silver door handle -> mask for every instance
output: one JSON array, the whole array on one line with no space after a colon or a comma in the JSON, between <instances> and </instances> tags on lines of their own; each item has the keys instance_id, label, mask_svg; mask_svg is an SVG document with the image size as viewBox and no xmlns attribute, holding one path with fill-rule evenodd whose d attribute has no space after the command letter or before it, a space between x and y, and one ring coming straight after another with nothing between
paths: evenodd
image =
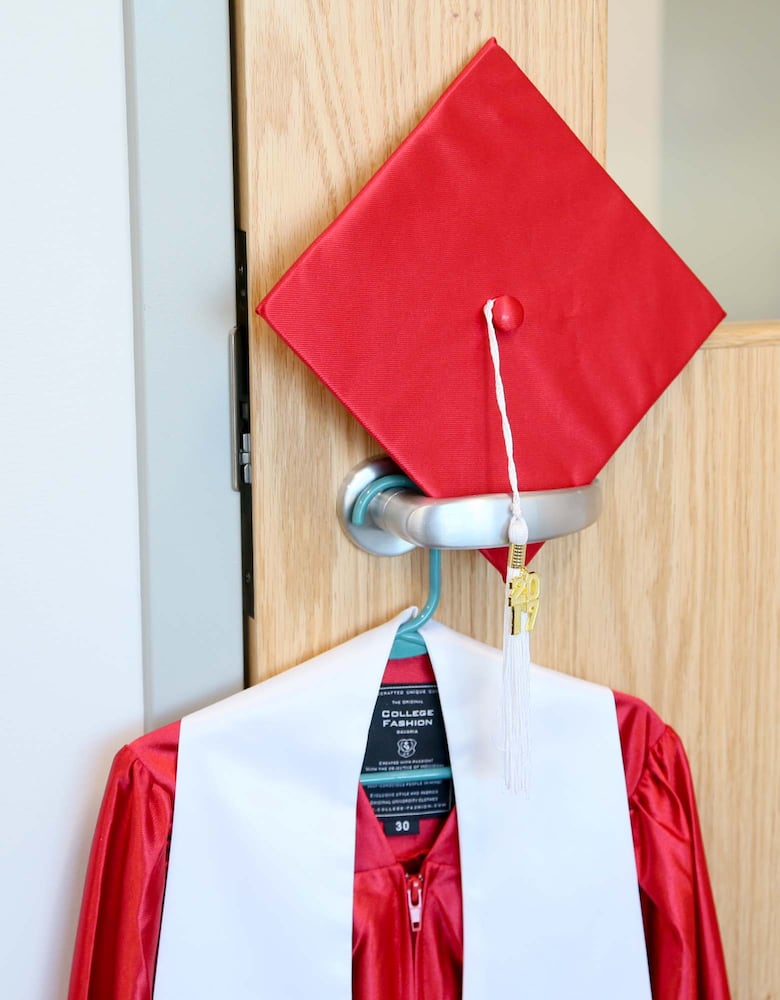
<instances>
[{"instance_id":1,"label":"silver door handle","mask_svg":"<svg viewBox=\"0 0 780 1000\"><path fill-rule=\"evenodd\" d=\"M348 537L359 547L376 555L397 555L417 547L448 549L480 549L506 546L510 516L511 494L499 494L447 499L433 499L401 487L393 487L378 493L368 504L364 525L352 523L352 513L356 500L367 486L381 477L398 473L398 467L386 456L367 460L354 468L342 483L338 501L339 520ZM543 541L582 530L598 518L602 505L601 484L596 480L589 485L567 489L521 493L523 514L529 529L529 542Z\"/></svg>"}]
</instances>

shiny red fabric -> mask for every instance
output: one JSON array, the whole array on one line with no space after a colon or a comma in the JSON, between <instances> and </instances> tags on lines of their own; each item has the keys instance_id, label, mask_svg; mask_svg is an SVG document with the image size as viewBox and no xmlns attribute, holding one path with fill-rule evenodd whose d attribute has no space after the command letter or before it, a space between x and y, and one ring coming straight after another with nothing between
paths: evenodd
<instances>
[{"instance_id":1,"label":"shiny red fabric","mask_svg":"<svg viewBox=\"0 0 780 1000\"><path fill-rule=\"evenodd\" d=\"M71 977L69 1000L151 1000L174 804L179 727L174 724L144 736L119 752L113 766L98 821L89 863ZM679 738L643 702L625 695L615 695L625 770L654 1000L729 1000L729 990L687 761ZM456 809L444 821L423 821L419 836L386 837L363 791L358 789L353 940L353 996L358 1000L458 1000L461 994L463 938ZM423 875L424 908L419 932L411 932L407 895L407 874ZM422 657L417 665L420 676L430 676ZM395 667L391 663L384 678L390 683Z\"/></svg>"},{"instance_id":2,"label":"shiny red fabric","mask_svg":"<svg viewBox=\"0 0 780 1000\"><path fill-rule=\"evenodd\" d=\"M353 997L357 1000L415 1000L419 998L458 998L461 994L463 939L457 821L454 809L436 832L432 821L421 821L420 837L387 838L361 787L358 794L358 845L356 861L353 924ZM419 932L411 931L407 895L407 874L422 875L422 916Z\"/></svg>"},{"instance_id":3,"label":"shiny red fabric","mask_svg":"<svg viewBox=\"0 0 780 1000\"><path fill-rule=\"evenodd\" d=\"M510 419L518 446L520 489L533 490L575 486L590 482L723 316L721 307L597 162L508 54L493 39L478 52L407 138L330 225L279 280L256 309L426 494L437 497L505 492L508 488L506 459L482 308L490 297L513 296L522 304L524 317L520 331L501 335L501 367ZM494 548L484 554L503 571L507 554Z\"/></svg>"},{"instance_id":4,"label":"shiny red fabric","mask_svg":"<svg viewBox=\"0 0 780 1000\"><path fill-rule=\"evenodd\" d=\"M115 758L100 811L89 860L71 976L69 1000L151 1000L172 826L179 730L178 722L151 733L120 750Z\"/></svg>"}]
</instances>

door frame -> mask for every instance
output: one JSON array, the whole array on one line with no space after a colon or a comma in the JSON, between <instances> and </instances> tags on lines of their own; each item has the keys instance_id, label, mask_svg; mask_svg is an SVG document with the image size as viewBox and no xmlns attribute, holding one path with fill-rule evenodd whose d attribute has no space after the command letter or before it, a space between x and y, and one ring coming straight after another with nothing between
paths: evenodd
<instances>
[{"instance_id":1,"label":"door frame","mask_svg":"<svg viewBox=\"0 0 780 1000\"><path fill-rule=\"evenodd\" d=\"M227 4L173 0L163 5L124 0L134 302L145 708L146 729L158 726L242 688L244 674L239 497L232 487L228 339L236 320L230 36Z\"/></svg>"}]
</instances>

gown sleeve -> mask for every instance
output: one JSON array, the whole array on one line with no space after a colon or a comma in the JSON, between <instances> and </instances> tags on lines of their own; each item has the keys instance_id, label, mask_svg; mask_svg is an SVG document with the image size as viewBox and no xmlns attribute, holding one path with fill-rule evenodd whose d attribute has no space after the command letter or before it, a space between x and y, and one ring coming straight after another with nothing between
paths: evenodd
<instances>
[{"instance_id":1,"label":"gown sleeve","mask_svg":"<svg viewBox=\"0 0 780 1000\"><path fill-rule=\"evenodd\" d=\"M151 1000L163 902L173 810L179 727L178 722L152 733L119 751L115 758L106 787L91 850L75 946L68 1000Z\"/></svg>"},{"instance_id":2,"label":"gown sleeve","mask_svg":"<svg viewBox=\"0 0 780 1000\"><path fill-rule=\"evenodd\" d=\"M654 1000L729 1000L729 987L688 762L681 742L674 730L664 724L643 702L625 695L615 695L626 776L640 894Z\"/></svg>"}]
</instances>

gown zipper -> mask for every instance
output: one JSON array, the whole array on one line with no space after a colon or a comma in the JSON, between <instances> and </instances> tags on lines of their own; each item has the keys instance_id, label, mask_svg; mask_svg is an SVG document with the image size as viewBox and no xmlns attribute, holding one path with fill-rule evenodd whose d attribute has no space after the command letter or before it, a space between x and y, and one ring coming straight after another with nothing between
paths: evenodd
<instances>
[{"instance_id":1,"label":"gown zipper","mask_svg":"<svg viewBox=\"0 0 780 1000\"><path fill-rule=\"evenodd\" d=\"M411 936L411 958L412 962L411 975L411 990L410 999L419 1000L419 967L421 960L421 935L423 900L423 886L424 878L422 872L405 874L406 886L406 897L409 916Z\"/></svg>"},{"instance_id":2,"label":"gown zipper","mask_svg":"<svg viewBox=\"0 0 780 1000\"><path fill-rule=\"evenodd\" d=\"M421 928L423 899L423 878L422 874L406 874L406 891L411 931L415 934L419 932Z\"/></svg>"}]
</instances>

